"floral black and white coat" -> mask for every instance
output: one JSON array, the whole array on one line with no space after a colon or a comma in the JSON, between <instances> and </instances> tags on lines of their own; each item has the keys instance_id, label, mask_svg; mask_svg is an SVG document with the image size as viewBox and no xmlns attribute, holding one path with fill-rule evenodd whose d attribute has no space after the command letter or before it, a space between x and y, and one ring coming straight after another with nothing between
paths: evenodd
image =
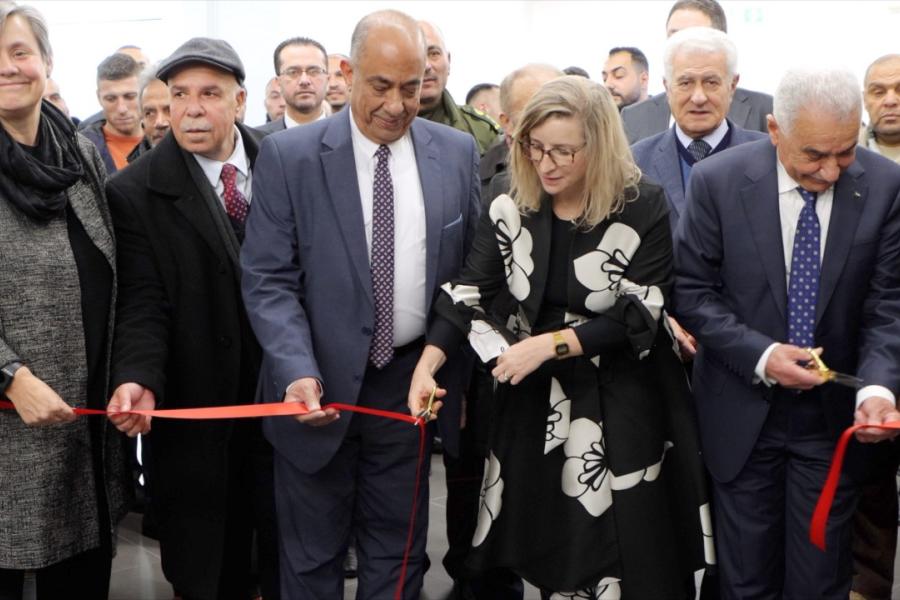
<instances>
[{"instance_id":1,"label":"floral black and white coat","mask_svg":"<svg viewBox=\"0 0 900 600\"><path fill-rule=\"evenodd\" d=\"M660 187L641 181L636 199L595 228L574 232L566 264L549 264L553 221L550 198L545 198L539 211L522 215L509 195L497 196L483 216L460 279L445 284L436 302L428 342L450 349L465 334L483 361L488 362L518 340L530 335L540 316L550 269L567 269L567 308L563 322L554 327L574 327L585 357L546 363L516 386L498 385L493 404L491 441L470 562L476 570L507 566L558 597L665 597L680 578L714 561L708 510L687 385L663 316L673 277L672 245L666 197ZM660 523L659 506L674 506L662 533L647 531L648 523ZM646 539L646 543L619 544L619 536ZM685 557L683 565L671 567L673 553ZM649 566L659 562L658 578Z\"/></svg>"}]
</instances>

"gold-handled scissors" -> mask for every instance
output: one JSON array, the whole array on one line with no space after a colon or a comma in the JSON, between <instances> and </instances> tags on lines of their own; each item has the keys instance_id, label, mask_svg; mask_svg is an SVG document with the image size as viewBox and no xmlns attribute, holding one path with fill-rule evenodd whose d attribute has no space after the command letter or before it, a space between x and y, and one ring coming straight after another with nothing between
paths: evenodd
<instances>
[{"instance_id":1,"label":"gold-handled scissors","mask_svg":"<svg viewBox=\"0 0 900 600\"><path fill-rule=\"evenodd\" d=\"M815 351L811 348L804 348L812 358L812 362L808 366L809 369L817 371L825 381L832 382L841 385L858 389L864 387L864 381L856 376L846 374L835 371L829 368Z\"/></svg>"},{"instance_id":2,"label":"gold-handled scissors","mask_svg":"<svg viewBox=\"0 0 900 600\"><path fill-rule=\"evenodd\" d=\"M425 408L417 414L417 419L423 419L427 423L431 418L433 414L433 407L437 390L438 389L436 385L434 385L430 394Z\"/></svg>"}]
</instances>

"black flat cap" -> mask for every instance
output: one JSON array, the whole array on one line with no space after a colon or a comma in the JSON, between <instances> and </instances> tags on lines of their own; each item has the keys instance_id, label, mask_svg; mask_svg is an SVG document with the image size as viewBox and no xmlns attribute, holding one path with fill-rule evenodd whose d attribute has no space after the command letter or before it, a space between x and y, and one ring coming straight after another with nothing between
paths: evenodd
<instances>
[{"instance_id":1,"label":"black flat cap","mask_svg":"<svg viewBox=\"0 0 900 600\"><path fill-rule=\"evenodd\" d=\"M244 67L239 57L230 44L223 40L199 37L191 39L174 51L172 55L161 62L157 71L157 77L164 82L177 71L191 63L201 63L233 74L239 84L242 84L245 77Z\"/></svg>"}]
</instances>

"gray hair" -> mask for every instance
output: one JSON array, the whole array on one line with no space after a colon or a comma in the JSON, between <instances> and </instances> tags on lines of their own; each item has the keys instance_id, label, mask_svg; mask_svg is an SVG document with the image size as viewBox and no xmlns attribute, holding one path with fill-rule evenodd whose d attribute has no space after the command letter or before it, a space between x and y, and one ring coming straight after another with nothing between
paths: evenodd
<instances>
[{"instance_id":1,"label":"gray hair","mask_svg":"<svg viewBox=\"0 0 900 600\"><path fill-rule=\"evenodd\" d=\"M800 110L820 110L841 120L850 120L859 121L861 117L861 94L859 84L856 78L850 71L841 69L794 69L788 71L781 80L775 92L773 113L779 129L790 132Z\"/></svg>"},{"instance_id":2,"label":"gray hair","mask_svg":"<svg viewBox=\"0 0 900 600\"><path fill-rule=\"evenodd\" d=\"M718 30L706 27L691 27L679 31L667 39L664 52L664 68L666 81L672 83L673 77L673 64L675 56L680 53L725 54L727 74L732 81L737 73L738 54L736 46L726 33Z\"/></svg>"},{"instance_id":3,"label":"gray hair","mask_svg":"<svg viewBox=\"0 0 900 600\"><path fill-rule=\"evenodd\" d=\"M27 21L36 39L40 53L46 64L50 64L53 56L47 24L41 13L36 9L27 5L18 5L13 2L0 2L0 28L4 25L7 19L14 16L19 16Z\"/></svg>"},{"instance_id":4,"label":"gray hair","mask_svg":"<svg viewBox=\"0 0 900 600\"><path fill-rule=\"evenodd\" d=\"M140 73L138 81L138 103L140 108L143 109L142 97L145 90L152 82L159 81L165 84L165 82L159 79L156 75L159 63L149 65Z\"/></svg>"},{"instance_id":5,"label":"gray hair","mask_svg":"<svg viewBox=\"0 0 900 600\"><path fill-rule=\"evenodd\" d=\"M422 59L425 60L427 53L427 46L425 37L417 21L410 16L400 11L394 10L382 10L370 14L362 18L355 27L351 39L350 63L355 67L365 49L366 42L372 29L376 27L391 27L403 30L413 36L417 37L422 49Z\"/></svg>"}]
</instances>

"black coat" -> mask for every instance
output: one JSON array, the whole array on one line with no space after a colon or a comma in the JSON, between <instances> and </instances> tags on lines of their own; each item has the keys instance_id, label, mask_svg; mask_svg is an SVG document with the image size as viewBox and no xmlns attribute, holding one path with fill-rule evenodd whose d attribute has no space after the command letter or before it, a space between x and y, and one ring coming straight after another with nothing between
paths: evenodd
<instances>
[{"instance_id":1,"label":"black coat","mask_svg":"<svg viewBox=\"0 0 900 600\"><path fill-rule=\"evenodd\" d=\"M226 228L228 221L215 193L191 155L183 151L170 134L158 146L109 180L107 190L119 248L119 307L111 370L112 389L124 382L138 382L154 391L158 407L174 408L252 403L262 355L248 323L241 295L237 240ZM218 582L224 541L224 525L229 488L228 474L235 471L228 457L247 456L243 450L262 442L257 422L179 421L156 419L152 426L153 503L158 513L163 569L167 578L186 595L207 596ZM258 134L238 125L251 166L258 151Z\"/></svg>"}]
</instances>

